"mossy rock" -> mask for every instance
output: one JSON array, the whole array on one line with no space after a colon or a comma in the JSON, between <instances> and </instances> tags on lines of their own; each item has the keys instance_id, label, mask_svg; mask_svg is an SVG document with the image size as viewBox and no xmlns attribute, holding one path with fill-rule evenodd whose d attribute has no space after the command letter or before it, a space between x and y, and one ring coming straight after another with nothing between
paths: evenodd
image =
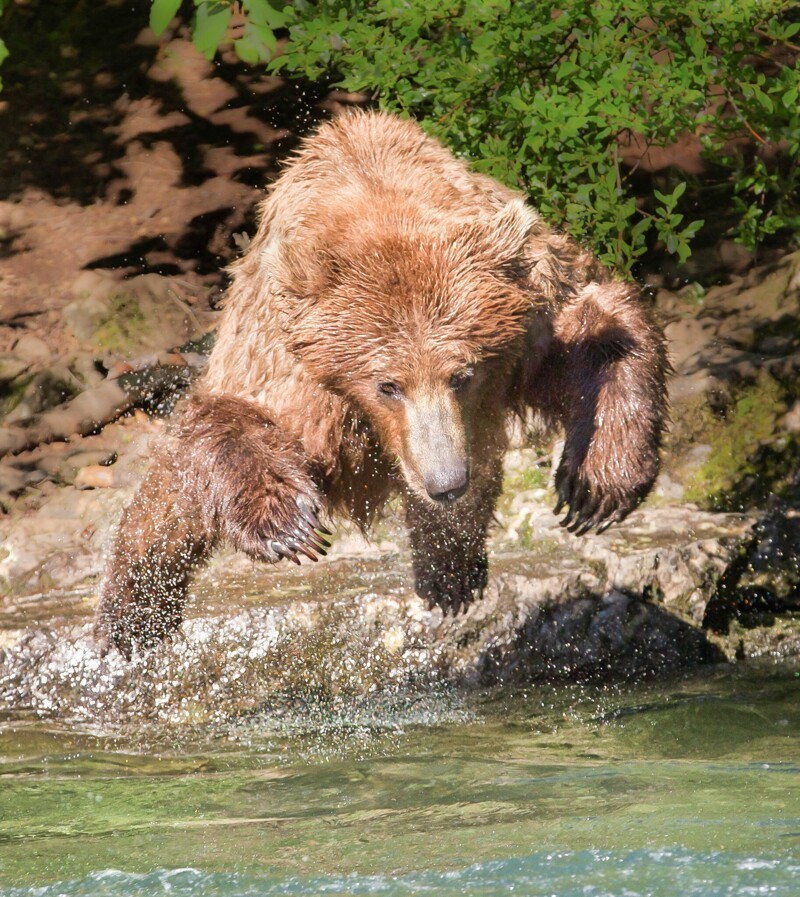
<instances>
[{"instance_id":1,"label":"mossy rock","mask_svg":"<svg viewBox=\"0 0 800 897\"><path fill-rule=\"evenodd\" d=\"M790 484L800 461L800 442L796 434L780 432L779 422L788 411L796 384L779 381L763 371L754 382L731 387L729 396L716 396L718 404L714 405L705 397L680 409L670 441L670 452L675 475L686 487L685 498L705 508L716 510L740 510L756 506L771 494L783 494ZM680 459L689 456L692 447L708 446L701 463L689 470L681 470Z\"/></svg>"},{"instance_id":2,"label":"mossy rock","mask_svg":"<svg viewBox=\"0 0 800 897\"><path fill-rule=\"evenodd\" d=\"M147 328L147 320L137 297L131 294L119 293L109 299L109 314L99 325L92 336L92 343L104 353L122 355L141 342L142 337Z\"/></svg>"},{"instance_id":3,"label":"mossy rock","mask_svg":"<svg viewBox=\"0 0 800 897\"><path fill-rule=\"evenodd\" d=\"M147 353L163 351L182 345L191 337L196 336L197 325L190 312L174 292L169 278L151 274L133 278L123 283L107 278L81 279L74 289L79 297L64 309L65 320L78 342L94 351L99 356L111 356L131 358Z\"/></svg>"}]
</instances>

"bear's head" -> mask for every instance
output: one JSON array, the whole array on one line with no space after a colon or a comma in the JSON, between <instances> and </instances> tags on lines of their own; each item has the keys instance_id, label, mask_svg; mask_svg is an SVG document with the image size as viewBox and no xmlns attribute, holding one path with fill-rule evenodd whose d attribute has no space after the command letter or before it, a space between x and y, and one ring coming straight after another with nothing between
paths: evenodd
<instances>
[{"instance_id":1,"label":"bear's head","mask_svg":"<svg viewBox=\"0 0 800 897\"><path fill-rule=\"evenodd\" d=\"M533 299L526 288L525 251L530 231L539 219L520 201L513 201L488 220L461 222L448 228L398 215L368 216L357 229L339 221L323 241L287 240L279 252L279 280L286 295L286 342L320 386L344 397L366 422L387 455L396 458L410 488L434 502L450 503L468 492L471 459L479 441L495 439L504 425L513 371L522 352Z\"/></svg>"}]
</instances>

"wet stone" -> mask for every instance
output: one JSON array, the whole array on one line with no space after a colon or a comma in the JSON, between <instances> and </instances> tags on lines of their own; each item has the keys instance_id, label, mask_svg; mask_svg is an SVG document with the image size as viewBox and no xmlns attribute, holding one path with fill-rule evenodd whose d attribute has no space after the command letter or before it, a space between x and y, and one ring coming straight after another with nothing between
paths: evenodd
<instances>
[{"instance_id":1,"label":"wet stone","mask_svg":"<svg viewBox=\"0 0 800 897\"><path fill-rule=\"evenodd\" d=\"M794 433L800 433L800 399L794 402L794 403L789 411L783 419L782 423L784 428L788 431Z\"/></svg>"},{"instance_id":2,"label":"wet stone","mask_svg":"<svg viewBox=\"0 0 800 897\"><path fill-rule=\"evenodd\" d=\"M103 659L91 638L89 619L97 588L89 585L77 620L49 619L6 645L0 676L0 702L76 717L121 720L143 717L172 722L201 722L255 712L286 695L316 701L422 693L445 686L455 688L565 680L619 680L664 675L702 663L724 661L725 655L696 623L697 608L709 594L701 585L726 566L725 538L742 533L745 522L730 515L699 515L708 530L700 540L683 525L679 510L654 509L636 516L630 530L647 536L637 549L620 534L582 541L560 529L560 546L554 537L543 552L495 550L489 584L483 596L456 618L430 609L410 591L409 575L399 576L396 590L386 578L389 567L405 570L409 557L352 556L296 570L247 566L248 573L227 578L225 571L238 569L235 555L222 555L197 582L186 621L172 639L149 650L135 652L130 664L113 652ZM81 525L78 508L66 509L64 519L49 522L51 556L60 533ZM12 543L18 554L30 538Z\"/></svg>"},{"instance_id":3,"label":"wet stone","mask_svg":"<svg viewBox=\"0 0 800 897\"><path fill-rule=\"evenodd\" d=\"M15 356L20 359L31 364L47 362L52 356L51 350L43 339L32 333L22 335L13 346L13 351Z\"/></svg>"},{"instance_id":4,"label":"wet stone","mask_svg":"<svg viewBox=\"0 0 800 897\"><path fill-rule=\"evenodd\" d=\"M56 475L61 482L68 483L74 483L84 470L88 468L98 468L111 474L109 465L115 458L115 453L111 451L97 450L93 451L80 451L72 453L65 459L58 461L56 469ZM83 484L88 486L88 480ZM110 478L106 475L106 479Z\"/></svg>"},{"instance_id":5,"label":"wet stone","mask_svg":"<svg viewBox=\"0 0 800 897\"><path fill-rule=\"evenodd\" d=\"M3 353L0 357L0 383L8 383L14 380L22 374L27 371L30 366L30 362L15 354Z\"/></svg>"},{"instance_id":6,"label":"wet stone","mask_svg":"<svg viewBox=\"0 0 800 897\"><path fill-rule=\"evenodd\" d=\"M77 473L74 479L75 486L82 489L109 488L114 485L114 469L106 465L95 465L83 466Z\"/></svg>"},{"instance_id":7,"label":"wet stone","mask_svg":"<svg viewBox=\"0 0 800 897\"><path fill-rule=\"evenodd\" d=\"M25 472L18 469L7 464L0 464L0 499L4 495L9 496L19 492L25 487L27 480Z\"/></svg>"}]
</instances>

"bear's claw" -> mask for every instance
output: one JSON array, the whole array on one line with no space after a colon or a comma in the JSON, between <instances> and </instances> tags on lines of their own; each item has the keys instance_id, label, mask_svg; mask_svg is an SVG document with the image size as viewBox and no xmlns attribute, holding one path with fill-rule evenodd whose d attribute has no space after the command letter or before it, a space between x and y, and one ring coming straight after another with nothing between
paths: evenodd
<instances>
[{"instance_id":1,"label":"bear's claw","mask_svg":"<svg viewBox=\"0 0 800 897\"><path fill-rule=\"evenodd\" d=\"M319 507L314 504L304 495L301 495L296 499L296 503L304 520L314 529L326 536L331 536L334 534L322 526L319 520Z\"/></svg>"},{"instance_id":2,"label":"bear's claw","mask_svg":"<svg viewBox=\"0 0 800 897\"><path fill-rule=\"evenodd\" d=\"M602 533L612 525L623 521L641 500L637 495L627 501L621 496L592 490L587 484L576 478L571 479L560 471L556 478L556 483L558 496L554 514L559 516L566 506L567 512L559 524L575 535L583 536L595 527L597 535Z\"/></svg>"},{"instance_id":3,"label":"bear's claw","mask_svg":"<svg viewBox=\"0 0 800 897\"><path fill-rule=\"evenodd\" d=\"M326 537L332 536L332 532L322 526L319 520L319 507L308 499L305 495L300 495L295 502L300 513L292 528L281 531L266 543L269 550L281 559L286 558L299 565L300 561L299 555L303 555L315 562L319 561L318 555L325 556L331 544Z\"/></svg>"}]
</instances>

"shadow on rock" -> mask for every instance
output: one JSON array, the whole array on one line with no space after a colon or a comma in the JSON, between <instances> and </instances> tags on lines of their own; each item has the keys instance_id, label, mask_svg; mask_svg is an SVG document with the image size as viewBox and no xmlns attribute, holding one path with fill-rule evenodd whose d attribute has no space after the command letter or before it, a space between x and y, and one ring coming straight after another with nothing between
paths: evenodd
<instances>
[{"instance_id":1,"label":"shadow on rock","mask_svg":"<svg viewBox=\"0 0 800 897\"><path fill-rule=\"evenodd\" d=\"M658 606L642 599L615 590L601 597L589 594L560 601L548 602L534 608L505 643L489 645L478 660L481 682L486 685L519 684L543 680L621 680L656 676L684 670L703 663L726 662L723 652L709 641L703 632Z\"/></svg>"},{"instance_id":2,"label":"shadow on rock","mask_svg":"<svg viewBox=\"0 0 800 897\"><path fill-rule=\"evenodd\" d=\"M797 481L790 503L773 501L773 506L754 527L751 536L739 546L737 555L721 577L716 590L709 600L703 622L703 627L719 634L728 634L734 621L746 628L775 625L777 615L800 612L800 497L800 480Z\"/></svg>"}]
</instances>

